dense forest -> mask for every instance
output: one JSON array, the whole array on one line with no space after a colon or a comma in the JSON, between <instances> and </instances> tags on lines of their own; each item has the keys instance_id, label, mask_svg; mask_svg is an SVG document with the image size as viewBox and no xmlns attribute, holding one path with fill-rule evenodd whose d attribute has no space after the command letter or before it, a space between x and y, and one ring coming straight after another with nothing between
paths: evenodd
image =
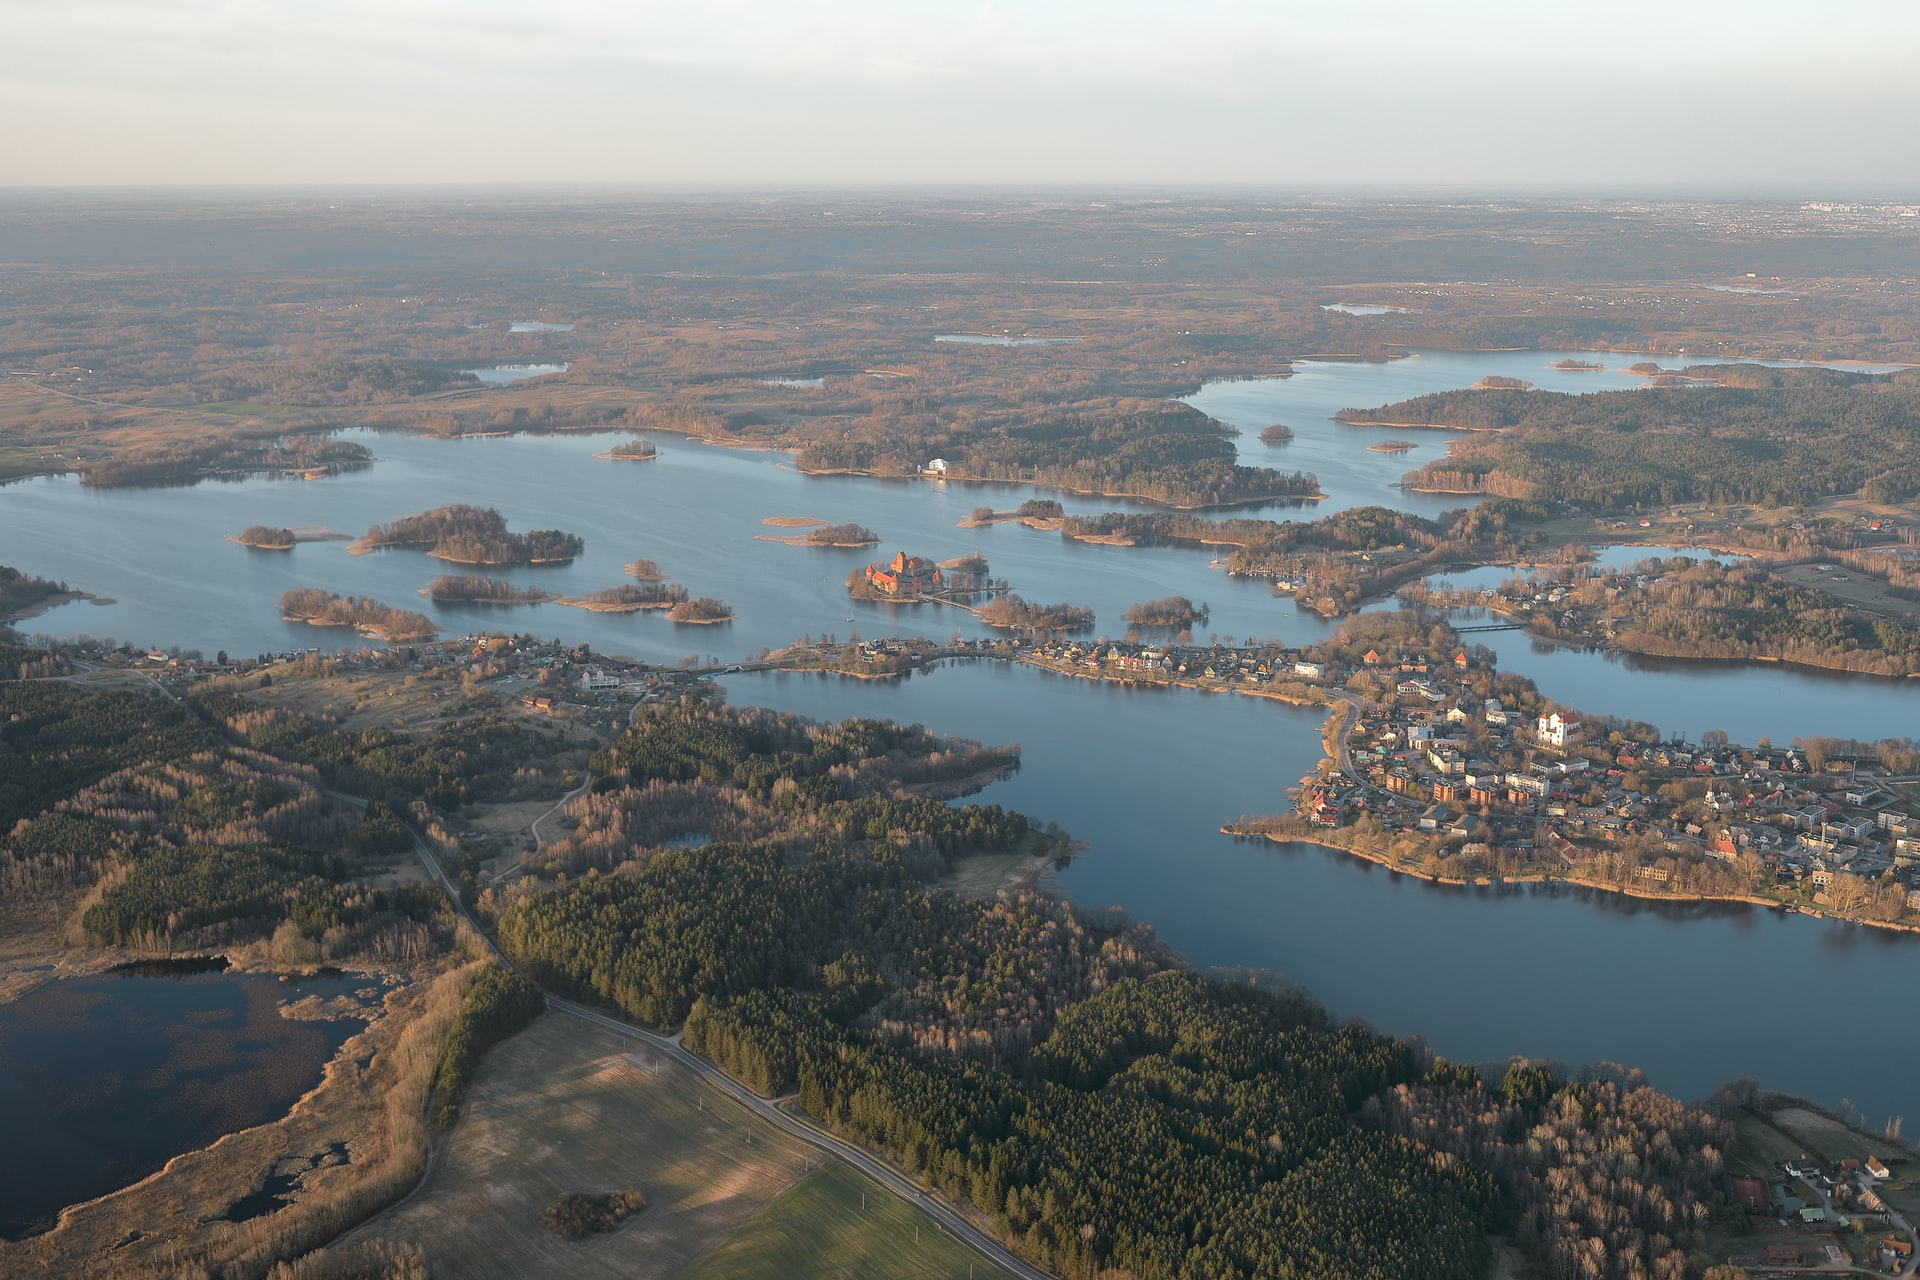
<instances>
[{"instance_id":1,"label":"dense forest","mask_svg":"<svg viewBox=\"0 0 1920 1280\"><path fill-rule=\"evenodd\" d=\"M802 469L817 471L851 470L889 475L916 475L932 457L944 457L950 479L1019 481L1104 495L1136 497L1180 507L1212 507L1262 499L1315 496L1319 488L1313 475L1239 466L1235 446L1220 424L1185 405L1140 407L1110 414L1057 416L965 433L929 423L923 434L898 425L891 431L809 444L798 458Z\"/></svg>"},{"instance_id":2,"label":"dense forest","mask_svg":"<svg viewBox=\"0 0 1920 1280\"><path fill-rule=\"evenodd\" d=\"M1703 1226L1730 1213L1718 1175L1727 1126L1620 1071L1565 1080L1544 1066L1517 1064L1498 1085L1356 1026L1339 1027L1306 996L1184 972L1123 916L1085 917L1056 899L1024 892L963 899L932 882L947 863L924 850L936 810L965 820L967 841L1003 845L1023 837L1025 820L892 794L899 762L942 754L925 731L865 720L830 726L691 703L653 710L594 761L595 784L573 810L584 840L606 856L567 863L620 871L541 889L528 884L482 896L504 948L542 984L660 1026L684 1025L685 1043L764 1094L790 1093L813 1120L887 1154L952 1198L968 1202L1028 1258L1063 1275L1125 1272L1141 1277L1476 1277L1486 1267L1489 1231L1506 1230L1566 1273L1601 1278L1678 1277L1700 1266ZM661 839L715 820L732 824L701 848L665 847Z\"/></svg>"},{"instance_id":3,"label":"dense forest","mask_svg":"<svg viewBox=\"0 0 1920 1280\"><path fill-rule=\"evenodd\" d=\"M1920 465L1911 461L1920 446L1920 391L1911 375L1870 375L1812 369L1787 371L1745 366L1732 369L1687 370L1720 376L1726 385L1603 392L1585 395L1509 390L1441 392L1377 409L1342 411L1365 420L1499 430L1493 436L1471 436L1453 442L1446 458L1429 463L1409 478L1418 489L1560 499L1606 510L1690 502L1748 502L1774 506L1813 504L1831 496L1861 493L1878 502L1904 502L1920 493Z\"/></svg>"},{"instance_id":4,"label":"dense forest","mask_svg":"<svg viewBox=\"0 0 1920 1280\"><path fill-rule=\"evenodd\" d=\"M64 675L70 673L71 665L59 651L26 645L8 643L5 637L14 634L0 627L0 681L40 678Z\"/></svg>"},{"instance_id":5,"label":"dense forest","mask_svg":"<svg viewBox=\"0 0 1920 1280\"><path fill-rule=\"evenodd\" d=\"M392 842L323 792L320 772L305 764L230 745L207 717L154 696L83 691L66 685L0 686L0 876L12 907L82 892L80 923L99 942L168 949L229 944L290 928L328 956L363 951L395 958L418 956L429 931L448 932L452 923L437 892L423 885L376 891L356 881L356 854L388 852Z\"/></svg>"},{"instance_id":6,"label":"dense forest","mask_svg":"<svg viewBox=\"0 0 1920 1280\"><path fill-rule=\"evenodd\" d=\"M1788 582L1764 564L1748 562L1725 564L1681 557L1644 561L1611 574L1573 576L1568 597L1559 607L1537 609L1529 618L1529 628L1547 635L1585 638L1589 614L1612 633L1611 646L1629 652L1681 658L1769 659L1890 676L1908 676L1920 671L1920 627L1851 607L1830 593ZM1573 609L1573 626L1561 619Z\"/></svg>"},{"instance_id":7,"label":"dense forest","mask_svg":"<svg viewBox=\"0 0 1920 1280\"><path fill-rule=\"evenodd\" d=\"M406 548L423 549L431 556L463 564L494 565L566 563L577 557L585 545L577 536L555 530L536 530L523 534L509 533L505 518L495 509L453 504L372 528L348 547L355 554L384 549Z\"/></svg>"}]
</instances>

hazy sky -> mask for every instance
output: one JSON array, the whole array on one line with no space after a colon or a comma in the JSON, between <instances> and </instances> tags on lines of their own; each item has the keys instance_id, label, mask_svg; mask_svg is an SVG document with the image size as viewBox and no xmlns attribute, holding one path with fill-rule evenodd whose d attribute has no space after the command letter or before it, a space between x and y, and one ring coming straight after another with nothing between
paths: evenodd
<instances>
[{"instance_id":1,"label":"hazy sky","mask_svg":"<svg viewBox=\"0 0 1920 1280\"><path fill-rule=\"evenodd\" d=\"M1628 189L1741 187L1840 197L1911 193L1920 181L1920 4L1913 0L1618 0L1608 3L1405 0L965 3L677 0L0 0L0 183L573 182L763 183L1098 182Z\"/></svg>"}]
</instances>

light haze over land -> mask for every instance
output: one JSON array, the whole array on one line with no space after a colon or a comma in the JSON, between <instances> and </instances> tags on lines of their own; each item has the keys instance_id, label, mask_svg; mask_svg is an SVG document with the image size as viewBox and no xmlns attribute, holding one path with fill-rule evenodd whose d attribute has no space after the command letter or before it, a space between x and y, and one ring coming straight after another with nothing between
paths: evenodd
<instances>
[{"instance_id":1,"label":"light haze over land","mask_svg":"<svg viewBox=\"0 0 1920 1280\"><path fill-rule=\"evenodd\" d=\"M1919 159L1920 82L1910 72L1920 41L1920 8L1893 0L1827 6L1785 1L1528 5L1499 0L1442 6L1396 0L1359 7L1220 0L1178 7L1137 3L780 5L757 0L695 6L579 0L539 5L415 0L236 5L209 0L86 0L58 5L0 2L0 123L7 185L334 183L571 183L768 184L1070 182L1492 187L1514 189L1783 191L1842 199L1910 194Z\"/></svg>"}]
</instances>

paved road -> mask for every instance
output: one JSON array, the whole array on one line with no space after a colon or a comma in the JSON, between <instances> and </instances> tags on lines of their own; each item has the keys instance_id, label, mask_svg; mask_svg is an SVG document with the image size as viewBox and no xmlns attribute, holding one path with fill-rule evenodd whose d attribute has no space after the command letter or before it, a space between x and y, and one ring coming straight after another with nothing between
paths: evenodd
<instances>
[{"instance_id":1,"label":"paved road","mask_svg":"<svg viewBox=\"0 0 1920 1280\"><path fill-rule=\"evenodd\" d=\"M940 1199L921 1188L860 1147L843 1141L801 1120L743 1086L710 1063L671 1039L553 995L544 995L549 1007L643 1042L699 1076L772 1125L817 1148L842 1159L925 1214L950 1235L972 1248L991 1264L1023 1280L1055 1280L1049 1275L1014 1255ZM513 965L465 910L457 889L419 836L413 835L415 851L425 870L447 895L452 905L501 964L513 969ZM359 806L366 802L340 793L330 793Z\"/></svg>"}]
</instances>

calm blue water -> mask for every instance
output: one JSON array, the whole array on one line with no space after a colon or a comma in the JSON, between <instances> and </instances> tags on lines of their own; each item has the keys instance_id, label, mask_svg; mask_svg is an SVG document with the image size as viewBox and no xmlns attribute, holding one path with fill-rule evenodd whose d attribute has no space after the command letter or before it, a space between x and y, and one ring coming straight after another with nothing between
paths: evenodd
<instances>
[{"instance_id":1,"label":"calm blue water","mask_svg":"<svg viewBox=\"0 0 1920 1280\"><path fill-rule=\"evenodd\" d=\"M0 1007L0 1234L12 1236L48 1227L59 1210L136 1182L182 1152L198 1149L226 1133L272 1121L319 1081L326 1061L365 1024L361 1020L303 1021L281 1017L279 1004L313 994L331 998L368 981L359 975L321 976L288 983L262 974L200 973L173 977L111 974L49 982Z\"/></svg>"},{"instance_id":2,"label":"calm blue water","mask_svg":"<svg viewBox=\"0 0 1920 1280\"><path fill-rule=\"evenodd\" d=\"M966 661L894 684L798 674L744 674L725 679L732 700L823 718L878 714L1023 748L1021 770L974 798L1054 819L1093 847L1058 876L1066 894L1085 907L1123 906L1199 966L1253 966L1286 974L1336 1010L1394 1034L1421 1035L1454 1061L1499 1061L1517 1053L1582 1063L1608 1059L1642 1067L1662 1089L1703 1098L1719 1083L1750 1073L1775 1088L1836 1103L1850 1097L1875 1123L1913 1110L1920 1035L1908 1019L1877 1019L1878 1054L1809 1053L1804 1038L1778 1035L1782 1009L1816 1010L1836 1027L1869 1018L1920 969L1920 944L1909 937L1738 906L1669 906L1568 888L1438 886L1313 846L1229 839L1217 827L1244 815L1283 811L1286 791L1319 760L1320 712L1227 694L1135 689L993 664Z\"/></svg>"},{"instance_id":3,"label":"calm blue water","mask_svg":"<svg viewBox=\"0 0 1920 1280\"><path fill-rule=\"evenodd\" d=\"M516 363L466 369L461 371L472 375L487 387L499 387L537 377L565 372L569 363Z\"/></svg>"},{"instance_id":4,"label":"calm blue water","mask_svg":"<svg viewBox=\"0 0 1920 1280\"><path fill-rule=\"evenodd\" d=\"M942 559L978 549L1027 598L1093 606L1099 634L1120 635L1129 603L1176 593L1212 604L1202 633L1308 642L1332 629L1255 582L1229 580L1198 550L1087 546L1017 526L957 529L972 508L1052 495L1026 487L799 475L782 454L713 448L659 436L660 459L641 467L593 459L619 435L448 440L361 434L380 460L367 472L312 482L249 481L165 490L89 490L64 477L0 488L0 560L114 598L112 606L67 605L21 625L42 634L103 633L141 643L246 653L357 641L280 619L274 601L289 588L311 585L428 612L451 635L482 629L524 630L662 662L695 652L734 660L807 634L985 635L969 615L937 606L854 605L843 592L848 572L901 549ZM832 718L868 711L1025 748L1025 769L988 796L1063 825L1093 846L1063 877L1076 900L1124 906L1201 964L1255 964L1288 972L1338 1009L1399 1033L1421 1033L1459 1059L1524 1054L1631 1062L1682 1094L1743 1074L1831 1102L1850 1096L1876 1119L1920 1104L1906 1068L1920 1048L1911 1020L1883 1018L1882 990L1915 978L1920 945L1865 930L1751 911L1686 914L1624 907L1605 897L1435 889L1312 849L1237 844L1216 834L1222 821L1285 807L1285 790L1317 760L1319 715L1235 696L1135 692L1021 670L981 667L941 671L894 686L804 677L731 679L732 696ZM1331 422L1340 407L1369 407L1502 374L1561 389L1636 385L1620 372L1566 373L1549 367L1570 352L1428 354L1380 365L1307 361L1290 378L1211 384L1191 402L1240 428L1243 458L1318 472L1329 498L1312 511L1269 507L1280 519L1375 502L1432 513L1459 501L1404 493L1396 482L1452 434L1422 431L1412 459L1366 452L1385 433ZM1538 648L1519 632L1478 637L1561 702L1692 732L1721 727L1739 739L1913 734L1920 725L1920 685L1769 668L1672 667ZM222 541L250 524L325 525L349 533L456 500L499 507L515 529L563 528L586 538L586 553L571 566L515 569L497 575L570 593L618 584L624 563L644 555L693 592L729 601L739 617L731 627L679 628L656 614L604 615L550 605L516 610L435 607L415 592L448 566L411 551L351 557L337 541L263 553ZM839 552L755 540L770 515L861 522L882 535L882 548ZM1809 1052L1803 1039L1778 1036L1780 1009L1816 1006L1834 1026L1879 1026L1874 1054ZM1276 420L1296 429L1292 445L1268 449L1255 433ZM1068 511L1096 512L1127 504L1061 496Z\"/></svg>"}]
</instances>

